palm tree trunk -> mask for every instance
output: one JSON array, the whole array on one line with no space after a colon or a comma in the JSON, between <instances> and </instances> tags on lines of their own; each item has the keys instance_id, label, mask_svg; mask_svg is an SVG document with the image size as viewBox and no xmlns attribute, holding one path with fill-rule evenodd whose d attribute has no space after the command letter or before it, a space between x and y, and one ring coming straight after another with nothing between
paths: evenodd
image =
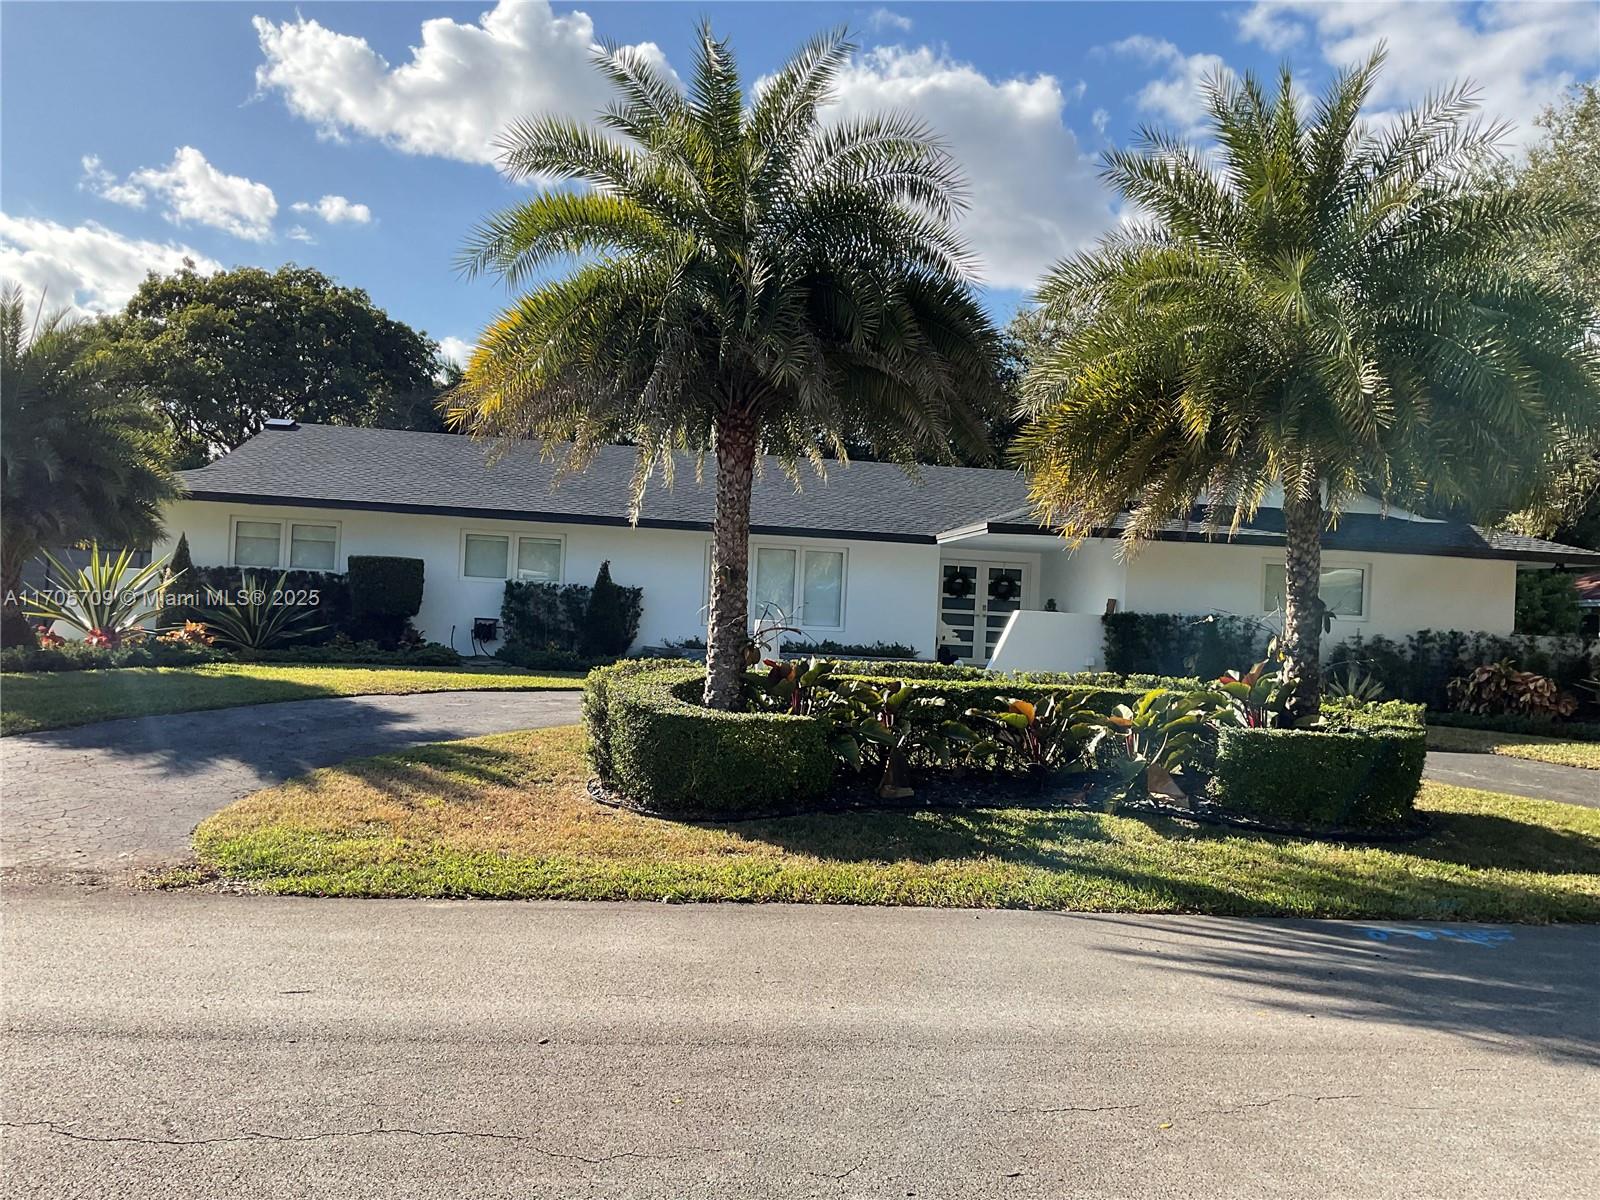
<instances>
[{"instance_id":1,"label":"palm tree trunk","mask_svg":"<svg viewBox=\"0 0 1600 1200\"><path fill-rule=\"evenodd\" d=\"M716 470L706 683L703 702L709 707L729 711L742 707L741 677L745 668L744 654L748 640L748 570L750 507L756 449L755 423L747 414L735 413L719 418L715 437Z\"/></svg>"},{"instance_id":2,"label":"palm tree trunk","mask_svg":"<svg viewBox=\"0 0 1600 1200\"><path fill-rule=\"evenodd\" d=\"M1308 499L1294 500L1285 495L1284 510L1286 541L1284 634L1282 647L1285 659L1286 705L1291 725L1300 725L1316 718L1319 713L1321 684L1320 645L1323 627L1323 607L1319 597L1323 514L1319 496L1314 494Z\"/></svg>"},{"instance_id":3,"label":"palm tree trunk","mask_svg":"<svg viewBox=\"0 0 1600 1200\"><path fill-rule=\"evenodd\" d=\"M21 545L21 539L9 539L0 557L0 612L0 647L32 646L37 642L32 627L21 609L22 570L31 554Z\"/></svg>"}]
</instances>

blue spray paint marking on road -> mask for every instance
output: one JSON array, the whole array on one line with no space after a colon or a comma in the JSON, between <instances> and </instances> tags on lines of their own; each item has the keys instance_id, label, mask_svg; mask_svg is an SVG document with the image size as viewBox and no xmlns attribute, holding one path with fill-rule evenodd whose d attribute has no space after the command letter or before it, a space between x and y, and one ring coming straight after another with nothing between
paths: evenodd
<instances>
[{"instance_id":1,"label":"blue spray paint marking on road","mask_svg":"<svg viewBox=\"0 0 1600 1200\"><path fill-rule=\"evenodd\" d=\"M1403 928L1370 926L1365 928L1365 935L1369 940L1385 942L1397 937L1409 937L1427 941L1458 941L1496 949L1501 944L1514 940L1514 935L1510 930L1498 929L1448 929Z\"/></svg>"}]
</instances>

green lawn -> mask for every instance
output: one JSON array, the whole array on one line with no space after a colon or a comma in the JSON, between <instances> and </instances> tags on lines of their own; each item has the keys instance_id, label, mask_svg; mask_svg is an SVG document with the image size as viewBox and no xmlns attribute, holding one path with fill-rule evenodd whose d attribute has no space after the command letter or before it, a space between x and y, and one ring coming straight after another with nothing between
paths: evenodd
<instances>
[{"instance_id":1,"label":"green lawn","mask_svg":"<svg viewBox=\"0 0 1600 1200\"><path fill-rule=\"evenodd\" d=\"M177 668L131 668L51 673L19 673L0 676L0 734L13 734L82 724L121 717L183 712L277 701L370 694L398 694L462 690L507 690L576 688L582 675L567 673L534 673L501 664L445 669L421 669L404 667L230 664Z\"/></svg>"},{"instance_id":2,"label":"green lawn","mask_svg":"<svg viewBox=\"0 0 1600 1200\"><path fill-rule=\"evenodd\" d=\"M1600 811L1428 784L1422 802L1438 830L1417 844L1378 848L1256 837L1169 820L1010 808L980 811L829 814L721 825L675 823L603 807L587 797L579 729L567 727L442 744L342 765L245 798L205 821L195 833L196 854L207 869L267 892L354 896L453 896L821 902L1117 911L1514 921L1600 921Z\"/></svg>"},{"instance_id":3,"label":"green lawn","mask_svg":"<svg viewBox=\"0 0 1600 1200\"><path fill-rule=\"evenodd\" d=\"M1557 738L1446 726L1429 726L1427 732L1427 747L1436 750L1494 754L1562 765L1600 770L1600 743L1564 740Z\"/></svg>"}]
</instances>

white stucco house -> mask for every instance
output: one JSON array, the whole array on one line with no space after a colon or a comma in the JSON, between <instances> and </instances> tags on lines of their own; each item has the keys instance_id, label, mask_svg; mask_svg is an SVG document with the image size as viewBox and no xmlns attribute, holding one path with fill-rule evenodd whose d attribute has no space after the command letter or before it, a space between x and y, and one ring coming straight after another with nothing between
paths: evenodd
<instances>
[{"instance_id":1,"label":"white stucco house","mask_svg":"<svg viewBox=\"0 0 1600 1200\"><path fill-rule=\"evenodd\" d=\"M645 589L639 645L704 636L710 558L711 488L686 461L672 489L652 485L636 526L627 517L636 456L630 447L604 448L588 469L557 482L558 465L533 448L489 462L485 445L460 436L279 422L212 464L182 476L189 495L169 508L163 554L185 533L196 565L341 570L350 554L405 555L425 561L424 597L416 623L425 636L468 653L474 620L498 617L507 578L589 583L606 559L617 582ZM800 490L770 461L754 486L751 544L751 604L763 612L777 607L815 639L847 643L900 642L931 658L942 637L960 658L1003 669L1078 670L1101 665L1103 615L1111 604L1124 611L1239 614L1271 620L1282 604L1282 511L1268 506L1231 540L1208 538L1201 523L1175 523L1126 562L1112 529L1073 550L1028 515L1024 480L1016 471L924 466L915 480L891 463L836 464L823 479L805 471ZM1600 553L1380 509L1371 502L1353 506L1325 539L1323 596L1335 614L1329 646L1356 631L1400 637L1423 628L1511 632L1518 567L1600 565Z\"/></svg>"}]
</instances>

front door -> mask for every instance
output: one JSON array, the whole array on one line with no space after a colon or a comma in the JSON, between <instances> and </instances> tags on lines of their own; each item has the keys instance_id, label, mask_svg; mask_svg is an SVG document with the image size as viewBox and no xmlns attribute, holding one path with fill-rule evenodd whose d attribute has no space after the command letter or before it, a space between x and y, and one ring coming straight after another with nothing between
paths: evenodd
<instances>
[{"instance_id":1,"label":"front door","mask_svg":"<svg viewBox=\"0 0 1600 1200\"><path fill-rule=\"evenodd\" d=\"M940 601L941 634L948 629L950 636L944 642L957 657L975 664L987 663L1012 613L1022 607L1025 567L1020 563L961 561L946 560L942 563Z\"/></svg>"}]
</instances>

